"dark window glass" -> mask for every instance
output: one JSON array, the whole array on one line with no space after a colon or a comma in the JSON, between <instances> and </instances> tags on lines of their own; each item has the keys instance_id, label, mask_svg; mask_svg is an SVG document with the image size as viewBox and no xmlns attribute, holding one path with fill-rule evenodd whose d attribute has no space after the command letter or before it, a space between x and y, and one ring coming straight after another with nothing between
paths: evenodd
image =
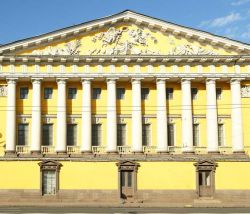
<instances>
[{"instance_id":1,"label":"dark window glass","mask_svg":"<svg viewBox=\"0 0 250 214\"><path fill-rule=\"evenodd\" d=\"M196 88L191 88L191 95L193 100L196 100L197 99L198 89Z\"/></svg>"},{"instance_id":2,"label":"dark window glass","mask_svg":"<svg viewBox=\"0 0 250 214\"><path fill-rule=\"evenodd\" d=\"M18 140L17 144L20 145L28 145L28 124L18 124Z\"/></svg>"},{"instance_id":3,"label":"dark window glass","mask_svg":"<svg viewBox=\"0 0 250 214\"><path fill-rule=\"evenodd\" d=\"M132 172L130 171L127 172L128 180L128 187L131 187L132 185Z\"/></svg>"},{"instance_id":4,"label":"dark window glass","mask_svg":"<svg viewBox=\"0 0 250 214\"><path fill-rule=\"evenodd\" d=\"M118 100L124 99L125 93L125 88L117 88L117 94L116 95Z\"/></svg>"},{"instance_id":5,"label":"dark window glass","mask_svg":"<svg viewBox=\"0 0 250 214\"><path fill-rule=\"evenodd\" d=\"M92 95L93 99L100 99L101 97L101 88L93 88L93 93L92 91L93 94Z\"/></svg>"},{"instance_id":6,"label":"dark window glass","mask_svg":"<svg viewBox=\"0 0 250 214\"><path fill-rule=\"evenodd\" d=\"M143 146L150 146L151 135L150 135L151 133L150 124L143 124L142 127L142 142Z\"/></svg>"},{"instance_id":7,"label":"dark window glass","mask_svg":"<svg viewBox=\"0 0 250 214\"><path fill-rule=\"evenodd\" d=\"M121 171L121 186L124 187L125 187L125 180L126 172L125 171Z\"/></svg>"},{"instance_id":8,"label":"dark window glass","mask_svg":"<svg viewBox=\"0 0 250 214\"><path fill-rule=\"evenodd\" d=\"M75 88L69 88L68 91L68 99L76 99L77 91L77 89Z\"/></svg>"},{"instance_id":9,"label":"dark window glass","mask_svg":"<svg viewBox=\"0 0 250 214\"><path fill-rule=\"evenodd\" d=\"M147 100L149 95L149 88L142 88L141 91L141 99L143 100Z\"/></svg>"},{"instance_id":10,"label":"dark window glass","mask_svg":"<svg viewBox=\"0 0 250 214\"><path fill-rule=\"evenodd\" d=\"M92 124L92 146L100 146L101 144L101 124Z\"/></svg>"},{"instance_id":11,"label":"dark window glass","mask_svg":"<svg viewBox=\"0 0 250 214\"><path fill-rule=\"evenodd\" d=\"M166 99L171 100L173 99L173 88L166 88Z\"/></svg>"},{"instance_id":12,"label":"dark window glass","mask_svg":"<svg viewBox=\"0 0 250 214\"><path fill-rule=\"evenodd\" d=\"M53 89L51 88L44 88L44 99L52 99Z\"/></svg>"},{"instance_id":13,"label":"dark window glass","mask_svg":"<svg viewBox=\"0 0 250 214\"><path fill-rule=\"evenodd\" d=\"M45 146L49 146L53 144L53 125L51 124L44 124L43 126L42 141L42 145Z\"/></svg>"},{"instance_id":14,"label":"dark window glass","mask_svg":"<svg viewBox=\"0 0 250 214\"><path fill-rule=\"evenodd\" d=\"M126 144L126 124L117 124L117 146L125 146Z\"/></svg>"},{"instance_id":15,"label":"dark window glass","mask_svg":"<svg viewBox=\"0 0 250 214\"><path fill-rule=\"evenodd\" d=\"M28 99L28 87L21 87L20 90L20 99Z\"/></svg>"},{"instance_id":16,"label":"dark window glass","mask_svg":"<svg viewBox=\"0 0 250 214\"><path fill-rule=\"evenodd\" d=\"M174 124L168 124L168 146L174 146Z\"/></svg>"},{"instance_id":17,"label":"dark window glass","mask_svg":"<svg viewBox=\"0 0 250 214\"><path fill-rule=\"evenodd\" d=\"M75 124L67 124L67 145L70 146L75 146L77 143L77 125Z\"/></svg>"},{"instance_id":18,"label":"dark window glass","mask_svg":"<svg viewBox=\"0 0 250 214\"><path fill-rule=\"evenodd\" d=\"M220 88L216 88L216 98L217 100L221 100L222 93L222 89Z\"/></svg>"}]
</instances>

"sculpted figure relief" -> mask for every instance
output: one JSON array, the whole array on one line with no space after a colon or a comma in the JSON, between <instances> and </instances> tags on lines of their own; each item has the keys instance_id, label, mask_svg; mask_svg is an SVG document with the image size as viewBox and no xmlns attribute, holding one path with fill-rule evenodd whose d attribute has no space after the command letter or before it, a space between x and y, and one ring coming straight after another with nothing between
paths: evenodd
<instances>
[{"instance_id":1,"label":"sculpted figure relief","mask_svg":"<svg viewBox=\"0 0 250 214\"><path fill-rule=\"evenodd\" d=\"M102 45L102 47L91 50L89 52L90 55L95 55L99 54L108 55L120 55L135 54L139 55L144 54L159 54L159 52L152 51L147 48L148 46L148 41L151 40L155 43L157 43L157 39L154 37L149 34L151 33L145 33L142 28L138 28L134 30L129 30L128 27L124 27L121 29L115 29L114 27L110 27L107 32L104 32L96 35L92 40L95 44L97 41L101 41ZM124 36L127 31L127 35L128 39L125 39L125 36ZM147 47L143 49L142 48L142 47Z\"/></svg>"},{"instance_id":2,"label":"sculpted figure relief","mask_svg":"<svg viewBox=\"0 0 250 214\"><path fill-rule=\"evenodd\" d=\"M211 50L207 50L201 47L187 44L188 45L180 45L173 48L169 52L170 55L215 55L215 53Z\"/></svg>"},{"instance_id":3,"label":"sculpted figure relief","mask_svg":"<svg viewBox=\"0 0 250 214\"><path fill-rule=\"evenodd\" d=\"M50 46L43 50L35 50L31 53L34 55L76 55L80 54L80 50L79 49L81 45L81 44L80 40L74 40L76 41L72 41L65 44L63 48L56 47L52 47Z\"/></svg>"}]
</instances>

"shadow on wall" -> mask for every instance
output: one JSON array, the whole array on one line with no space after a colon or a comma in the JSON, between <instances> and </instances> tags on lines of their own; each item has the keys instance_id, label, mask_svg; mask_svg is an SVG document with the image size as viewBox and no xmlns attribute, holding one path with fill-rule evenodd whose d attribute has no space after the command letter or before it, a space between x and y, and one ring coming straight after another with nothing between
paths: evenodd
<instances>
[{"instance_id":1,"label":"shadow on wall","mask_svg":"<svg viewBox=\"0 0 250 214\"><path fill-rule=\"evenodd\" d=\"M6 141L4 139L3 141L3 136L1 132L0 134L0 155L3 155L5 150L6 145Z\"/></svg>"}]
</instances>

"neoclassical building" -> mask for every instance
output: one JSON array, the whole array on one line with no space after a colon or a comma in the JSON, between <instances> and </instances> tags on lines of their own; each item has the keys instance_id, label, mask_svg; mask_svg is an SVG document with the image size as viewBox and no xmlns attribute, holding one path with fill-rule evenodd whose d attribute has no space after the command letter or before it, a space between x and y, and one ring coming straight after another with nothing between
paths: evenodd
<instances>
[{"instance_id":1,"label":"neoclassical building","mask_svg":"<svg viewBox=\"0 0 250 214\"><path fill-rule=\"evenodd\" d=\"M250 200L250 54L250 45L201 31L171 23L131 11L125 11L117 14L0 46L0 193L1 203L44 203L57 202L111 204L125 204L167 206L181 205L200 206L206 205L219 206L246 205Z\"/></svg>"}]
</instances>

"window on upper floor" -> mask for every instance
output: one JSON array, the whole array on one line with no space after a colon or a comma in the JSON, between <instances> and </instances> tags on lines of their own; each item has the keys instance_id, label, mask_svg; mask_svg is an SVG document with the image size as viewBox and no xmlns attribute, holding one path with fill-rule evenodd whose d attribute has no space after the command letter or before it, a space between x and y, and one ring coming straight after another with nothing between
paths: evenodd
<instances>
[{"instance_id":1,"label":"window on upper floor","mask_svg":"<svg viewBox=\"0 0 250 214\"><path fill-rule=\"evenodd\" d=\"M92 124L92 146L99 146L101 145L102 135L102 131L101 127L102 128L101 124Z\"/></svg>"},{"instance_id":2,"label":"window on upper floor","mask_svg":"<svg viewBox=\"0 0 250 214\"><path fill-rule=\"evenodd\" d=\"M166 88L166 99L171 100L173 99L173 88Z\"/></svg>"},{"instance_id":3,"label":"window on upper floor","mask_svg":"<svg viewBox=\"0 0 250 214\"><path fill-rule=\"evenodd\" d=\"M192 100L196 100L198 96L198 89L196 88L191 88L191 94Z\"/></svg>"},{"instance_id":4,"label":"window on upper floor","mask_svg":"<svg viewBox=\"0 0 250 214\"><path fill-rule=\"evenodd\" d=\"M147 100L149 96L149 88L142 88L141 91L141 99L143 100Z\"/></svg>"},{"instance_id":5,"label":"window on upper floor","mask_svg":"<svg viewBox=\"0 0 250 214\"><path fill-rule=\"evenodd\" d=\"M101 88L93 88L92 93L92 98L95 99L100 99L101 97Z\"/></svg>"},{"instance_id":6,"label":"window on upper floor","mask_svg":"<svg viewBox=\"0 0 250 214\"><path fill-rule=\"evenodd\" d=\"M217 100L221 100L222 94L222 89L220 88L216 88L216 98Z\"/></svg>"},{"instance_id":7,"label":"window on upper floor","mask_svg":"<svg viewBox=\"0 0 250 214\"><path fill-rule=\"evenodd\" d=\"M117 124L117 146L125 146L126 144L126 124Z\"/></svg>"},{"instance_id":8,"label":"window on upper floor","mask_svg":"<svg viewBox=\"0 0 250 214\"><path fill-rule=\"evenodd\" d=\"M77 124L67 124L67 146L73 146L77 145Z\"/></svg>"},{"instance_id":9,"label":"window on upper floor","mask_svg":"<svg viewBox=\"0 0 250 214\"><path fill-rule=\"evenodd\" d=\"M174 124L170 123L169 125L168 123L168 146L174 146L174 133L175 135L174 128Z\"/></svg>"},{"instance_id":10,"label":"window on upper floor","mask_svg":"<svg viewBox=\"0 0 250 214\"><path fill-rule=\"evenodd\" d=\"M125 88L117 88L117 92L116 95L118 100L124 99L125 95Z\"/></svg>"},{"instance_id":11,"label":"window on upper floor","mask_svg":"<svg viewBox=\"0 0 250 214\"><path fill-rule=\"evenodd\" d=\"M52 99L53 89L51 88L44 88L44 99Z\"/></svg>"},{"instance_id":12,"label":"window on upper floor","mask_svg":"<svg viewBox=\"0 0 250 214\"><path fill-rule=\"evenodd\" d=\"M224 146L224 124L218 124L218 145L220 146Z\"/></svg>"},{"instance_id":13,"label":"window on upper floor","mask_svg":"<svg viewBox=\"0 0 250 214\"><path fill-rule=\"evenodd\" d=\"M199 124L193 124L193 146L199 146Z\"/></svg>"},{"instance_id":14,"label":"window on upper floor","mask_svg":"<svg viewBox=\"0 0 250 214\"><path fill-rule=\"evenodd\" d=\"M28 90L29 92L28 87L21 87L20 90L20 99L28 99Z\"/></svg>"},{"instance_id":15,"label":"window on upper floor","mask_svg":"<svg viewBox=\"0 0 250 214\"><path fill-rule=\"evenodd\" d=\"M142 145L145 146L150 146L151 142L151 125L149 124L143 124L142 127Z\"/></svg>"},{"instance_id":16,"label":"window on upper floor","mask_svg":"<svg viewBox=\"0 0 250 214\"><path fill-rule=\"evenodd\" d=\"M25 146L25 145L27 146L28 145L29 129L29 125L27 124L18 124L18 140L17 145Z\"/></svg>"},{"instance_id":17,"label":"window on upper floor","mask_svg":"<svg viewBox=\"0 0 250 214\"><path fill-rule=\"evenodd\" d=\"M68 88L68 99L76 99L77 91L77 89L75 88Z\"/></svg>"},{"instance_id":18,"label":"window on upper floor","mask_svg":"<svg viewBox=\"0 0 250 214\"><path fill-rule=\"evenodd\" d=\"M42 145L45 146L51 146L53 143L53 124L43 124L42 129Z\"/></svg>"}]
</instances>

